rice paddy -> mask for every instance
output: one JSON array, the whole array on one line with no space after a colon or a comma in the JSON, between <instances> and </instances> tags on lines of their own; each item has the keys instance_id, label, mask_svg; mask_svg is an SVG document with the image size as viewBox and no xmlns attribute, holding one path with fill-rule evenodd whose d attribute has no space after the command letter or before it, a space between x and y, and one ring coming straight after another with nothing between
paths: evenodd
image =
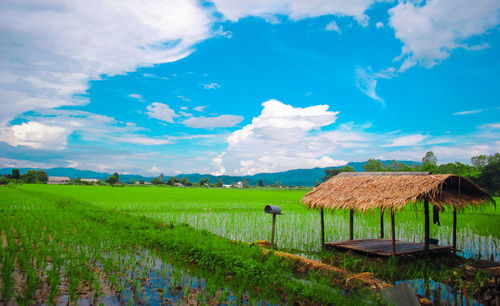
<instances>
[{"instance_id":1,"label":"rice paddy","mask_svg":"<svg viewBox=\"0 0 500 306\"><path fill-rule=\"evenodd\" d=\"M132 214L127 212L133 208L117 207L121 192L138 192L136 188L96 188L80 189L74 186L59 186L67 189L39 186L0 187L0 303L23 304L67 304L123 304L214 303L239 304L272 303L341 304L379 304L381 300L359 287L355 295L350 295L340 287L331 286L331 277L318 272L296 273L292 263L277 256L271 251L263 252L258 245L251 245L219 237L206 231L199 231L185 225L161 224L144 215L145 211L136 207ZM100 207L88 200L100 198L104 193L115 199Z\"/></svg>"},{"instance_id":2,"label":"rice paddy","mask_svg":"<svg viewBox=\"0 0 500 306\"><path fill-rule=\"evenodd\" d=\"M185 223L196 229L203 229L220 236L239 241L250 242L260 240L270 240L271 224L271 215L264 214L264 206L268 204L276 205L281 207L283 215L277 217L276 242L279 247L304 251L320 251L320 224L318 211L305 208L299 201L309 190L286 190L179 188L118 188L104 187L41 185L23 185L24 189L41 191L85 200L105 209L120 211L138 215L143 215L167 224L178 224ZM481 209L468 210L458 214L457 247L465 257L500 260L500 215L494 206ZM403 211L395 213L396 227L396 239L414 242L423 242L424 229L423 211L409 205ZM335 211L325 213L325 241L335 241L348 240L349 224L348 211ZM354 220L354 239L379 238L379 211L365 214L356 213ZM441 245L451 245L452 237L452 213L448 210L441 214L441 226L431 224L431 237L437 239ZM390 217L386 213L384 224L386 238L390 236Z\"/></svg>"}]
</instances>

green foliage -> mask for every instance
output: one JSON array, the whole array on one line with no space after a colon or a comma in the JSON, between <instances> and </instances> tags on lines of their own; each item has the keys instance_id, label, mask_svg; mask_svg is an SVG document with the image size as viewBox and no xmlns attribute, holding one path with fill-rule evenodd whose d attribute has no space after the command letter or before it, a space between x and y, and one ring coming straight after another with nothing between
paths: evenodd
<instances>
[{"instance_id":1,"label":"green foliage","mask_svg":"<svg viewBox=\"0 0 500 306\"><path fill-rule=\"evenodd\" d=\"M192 183L185 177L183 177L180 181L181 184L185 186L192 186Z\"/></svg>"},{"instance_id":2,"label":"green foliage","mask_svg":"<svg viewBox=\"0 0 500 306\"><path fill-rule=\"evenodd\" d=\"M369 159L363 167L366 172L380 172L385 171L385 169L384 165L381 161L374 159Z\"/></svg>"},{"instance_id":3,"label":"green foliage","mask_svg":"<svg viewBox=\"0 0 500 306\"><path fill-rule=\"evenodd\" d=\"M178 178L174 176L170 176L167 182L167 186L168 185L172 186L179 182L179 179Z\"/></svg>"},{"instance_id":4,"label":"green foliage","mask_svg":"<svg viewBox=\"0 0 500 306\"><path fill-rule=\"evenodd\" d=\"M260 187L264 187L264 182L261 178L258 182L258 186Z\"/></svg>"},{"instance_id":5,"label":"green foliage","mask_svg":"<svg viewBox=\"0 0 500 306\"><path fill-rule=\"evenodd\" d=\"M432 151L428 151L422 159L422 163L424 166L427 162L428 163L436 165L437 163L437 158L433 152Z\"/></svg>"},{"instance_id":6,"label":"green foliage","mask_svg":"<svg viewBox=\"0 0 500 306\"><path fill-rule=\"evenodd\" d=\"M201 180L200 178L199 185L201 186L205 186L203 185L208 184L209 180L209 178L202 178Z\"/></svg>"},{"instance_id":7,"label":"green foliage","mask_svg":"<svg viewBox=\"0 0 500 306\"><path fill-rule=\"evenodd\" d=\"M216 187L220 187L219 188L223 187L223 180L222 179L218 179L217 184L216 182Z\"/></svg>"},{"instance_id":8,"label":"green foliage","mask_svg":"<svg viewBox=\"0 0 500 306\"><path fill-rule=\"evenodd\" d=\"M112 185L114 185L119 182L119 177L117 173L114 174L106 179L106 182Z\"/></svg>"},{"instance_id":9,"label":"green foliage","mask_svg":"<svg viewBox=\"0 0 500 306\"><path fill-rule=\"evenodd\" d=\"M165 184L165 182L159 177L155 177L153 178L152 178L150 182L154 185Z\"/></svg>"},{"instance_id":10,"label":"green foliage","mask_svg":"<svg viewBox=\"0 0 500 306\"><path fill-rule=\"evenodd\" d=\"M488 163L484 167L481 173L478 178L478 182L480 186L483 186L486 190L492 194L496 195L500 195L500 154L498 153L489 156L487 160Z\"/></svg>"},{"instance_id":11,"label":"green foliage","mask_svg":"<svg viewBox=\"0 0 500 306\"><path fill-rule=\"evenodd\" d=\"M21 178L20 174L20 170L16 168L17 169L12 169L12 178L16 180Z\"/></svg>"},{"instance_id":12,"label":"green foliage","mask_svg":"<svg viewBox=\"0 0 500 306\"><path fill-rule=\"evenodd\" d=\"M322 179L323 182L326 181L332 177L342 172L355 172L354 168L351 167L347 165L340 169L327 169L323 172L325 172L325 176ZM320 184L316 184L317 187Z\"/></svg>"}]
</instances>

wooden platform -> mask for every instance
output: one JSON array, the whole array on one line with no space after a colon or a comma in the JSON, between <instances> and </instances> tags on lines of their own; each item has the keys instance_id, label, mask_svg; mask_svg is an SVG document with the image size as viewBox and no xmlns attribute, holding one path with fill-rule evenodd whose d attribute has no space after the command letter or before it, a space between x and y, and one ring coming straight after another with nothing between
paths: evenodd
<instances>
[{"instance_id":1,"label":"wooden platform","mask_svg":"<svg viewBox=\"0 0 500 306\"><path fill-rule=\"evenodd\" d=\"M350 240L346 241L325 243L325 248L332 248L344 250L349 250L382 256L392 256L392 239L365 239L363 240ZM407 242L396 240L396 255L423 253L424 249L424 243ZM432 253L449 253L452 249L450 246L442 246L430 244L428 249Z\"/></svg>"}]
</instances>

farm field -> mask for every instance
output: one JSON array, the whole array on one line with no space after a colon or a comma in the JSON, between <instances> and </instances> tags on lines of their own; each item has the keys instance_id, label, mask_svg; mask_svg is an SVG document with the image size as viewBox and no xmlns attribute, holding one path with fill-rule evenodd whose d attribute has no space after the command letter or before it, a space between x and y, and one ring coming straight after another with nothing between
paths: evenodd
<instances>
[{"instance_id":1,"label":"farm field","mask_svg":"<svg viewBox=\"0 0 500 306\"><path fill-rule=\"evenodd\" d=\"M445 281L453 274L455 263L445 261L430 265L424 260L415 261L409 268L398 272L399 261L371 262L360 257L320 251L319 213L303 207L300 200L307 190L212 189L199 188L74 186L32 184L0 188L0 260L1 267L0 302L39 303L50 301L61 303L68 301L90 303L171 303L186 302L219 303L295 302L326 304L377 304L382 301L360 283L346 287L346 275L338 272L328 275L314 271L302 271L292 264L245 242L270 239L271 216L263 212L266 204L281 206L283 215L277 217L277 243L280 248L361 274L367 271L390 283L423 278ZM492 206L458 214L458 245L467 256L499 259L498 249L500 216ZM421 241L424 228L412 207L396 214L397 239ZM327 242L348 238L348 215L340 210L325 214ZM378 237L379 215L375 214L355 215L355 238ZM441 216L442 227L432 226L431 235L445 242L451 239L451 215L444 212ZM332 286L332 278L341 280Z\"/></svg>"},{"instance_id":2,"label":"farm field","mask_svg":"<svg viewBox=\"0 0 500 306\"><path fill-rule=\"evenodd\" d=\"M105 209L121 211L133 214L146 216L167 224L176 224L185 223L197 229L203 229L224 237L239 241L250 242L260 240L270 240L271 224L271 216L264 213L264 206L268 204L280 206L284 215L277 217L277 243L278 247L308 251L320 251L320 231L319 212L305 208L299 201L310 190L217 189L195 188L170 188L166 187L124 188L51 185L25 185L19 188L36 191L41 191L87 201ZM457 245L465 257L500 260L500 212L492 206L458 212ZM408 207L402 211L395 214L396 228L396 239L422 242L424 233L423 210ZM347 211L336 211L325 214L325 241L335 241L348 240L349 217ZM379 234L379 211L372 213L356 214L354 220L354 239L377 238ZM438 239L440 244L451 245L452 211L446 211L440 215L441 227L431 224L431 237ZM390 237L390 216L385 214L385 236Z\"/></svg>"},{"instance_id":3,"label":"farm field","mask_svg":"<svg viewBox=\"0 0 500 306\"><path fill-rule=\"evenodd\" d=\"M218 237L206 231L199 231L185 225L174 226L161 224L143 216L138 216L114 209L104 209L90 203L22 187L0 187L0 304L66 303L91 304L142 304L201 303L220 304L290 303L321 304L380 304L380 299L356 284L332 287L332 277L339 277L334 272L324 273L313 271L296 273L293 263L259 247ZM355 290L356 295L348 294L348 290ZM349 275L342 275L342 281Z\"/></svg>"}]
</instances>

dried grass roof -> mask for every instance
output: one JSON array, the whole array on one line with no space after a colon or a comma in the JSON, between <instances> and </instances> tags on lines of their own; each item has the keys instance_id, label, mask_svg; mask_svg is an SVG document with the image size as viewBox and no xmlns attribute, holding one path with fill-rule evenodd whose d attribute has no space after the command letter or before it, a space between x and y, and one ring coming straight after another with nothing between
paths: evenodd
<instances>
[{"instance_id":1,"label":"dried grass roof","mask_svg":"<svg viewBox=\"0 0 500 306\"><path fill-rule=\"evenodd\" d=\"M302 202L309 207L314 208L324 207L325 208L354 209L362 211L372 210L378 208L401 210L405 206L410 203L416 203L426 199L435 206L442 210L446 206L453 206L460 210L469 207L476 207L482 205L491 204L495 205L494 199L469 179L454 175L444 174L434 174L422 173L418 174L384 173L366 173L342 173L333 177L312 190L303 197Z\"/></svg>"}]
</instances>

